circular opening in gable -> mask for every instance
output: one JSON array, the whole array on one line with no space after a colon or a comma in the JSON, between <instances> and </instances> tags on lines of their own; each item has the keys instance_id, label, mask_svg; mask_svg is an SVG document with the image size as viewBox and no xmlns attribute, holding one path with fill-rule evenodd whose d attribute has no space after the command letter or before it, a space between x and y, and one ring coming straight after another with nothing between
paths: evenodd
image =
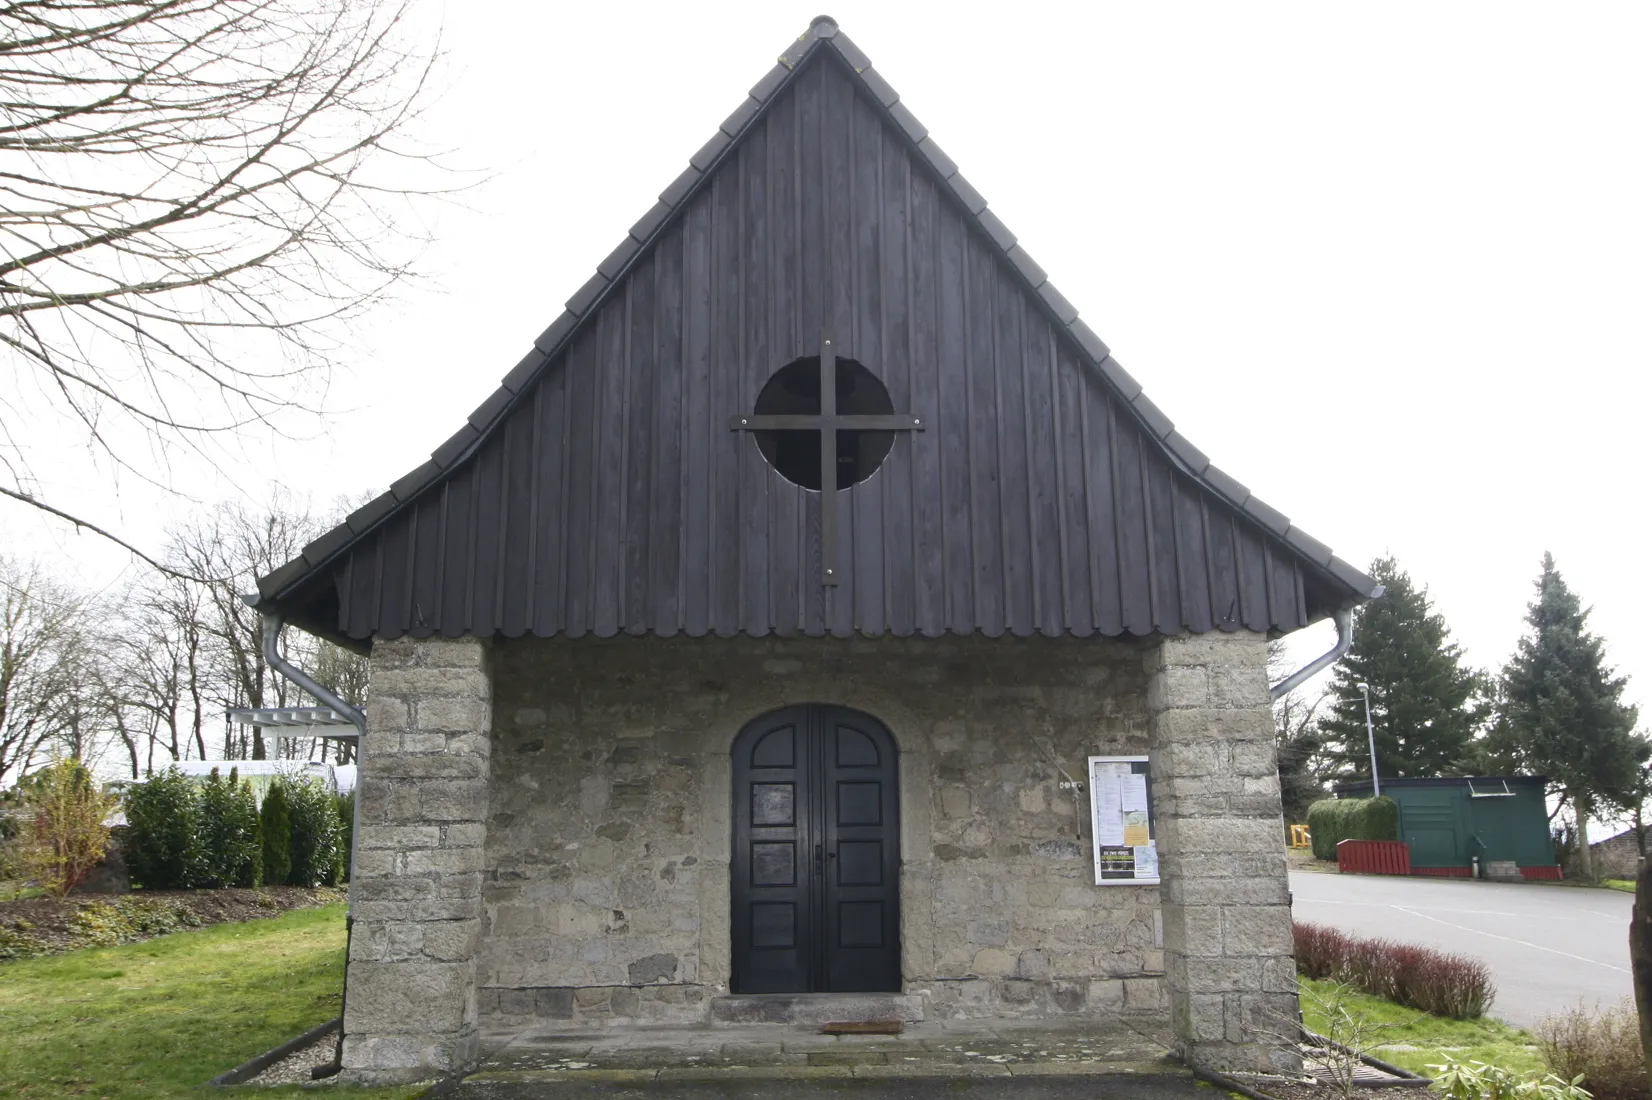
<instances>
[{"instance_id":1,"label":"circular opening in gable","mask_svg":"<svg viewBox=\"0 0 1652 1100\"><path fill-rule=\"evenodd\" d=\"M796 359L776 372L760 391L754 411L758 416L781 415L819 416L821 409L821 377L819 355ZM793 430L762 430L752 433L763 458L789 481L811 491L822 490L820 434L817 427ZM889 455L896 433L878 430L839 430L837 436L836 488L846 488L868 479ZM888 415L894 412L892 400L885 385L855 359L836 359L836 403L838 415Z\"/></svg>"}]
</instances>

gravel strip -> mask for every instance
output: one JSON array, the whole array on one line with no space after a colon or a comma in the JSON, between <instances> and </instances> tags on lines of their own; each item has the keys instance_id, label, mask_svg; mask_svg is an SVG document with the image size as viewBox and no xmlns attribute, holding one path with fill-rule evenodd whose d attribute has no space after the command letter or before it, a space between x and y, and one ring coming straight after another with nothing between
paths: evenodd
<instances>
[{"instance_id":1,"label":"gravel strip","mask_svg":"<svg viewBox=\"0 0 1652 1100\"><path fill-rule=\"evenodd\" d=\"M261 1073L243 1084L254 1086L266 1086L308 1084L312 1079L310 1073L313 1066L331 1063L337 1048L338 1035L336 1030L320 1037L316 1042L297 1050L267 1068ZM323 1083L330 1083L337 1078L328 1078Z\"/></svg>"}]
</instances>

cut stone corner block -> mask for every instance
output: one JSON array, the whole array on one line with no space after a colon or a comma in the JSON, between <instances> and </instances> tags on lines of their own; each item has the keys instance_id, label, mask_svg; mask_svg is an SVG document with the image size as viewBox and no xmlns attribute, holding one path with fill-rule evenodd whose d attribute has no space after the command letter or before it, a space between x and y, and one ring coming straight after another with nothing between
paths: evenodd
<instances>
[{"instance_id":1,"label":"cut stone corner block","mask_svg":"<svg viewBox=\"0 0 1652 1100\"><path fill-rule=\"evenodd\" d=\"M367 733L359 775L359 857L350 896L354 927L347 973L343 1058L346 1080L364 1084L393 1084L425 1079L462 1069L477 1057L476 951L481 925L481 856L488 806L492 687L486 643L474 638L376 641L371 659Z\"/></svg>"},{"instance_id":2,"label":"cut stone corner block","mask_svg":"<svg viewBox=\"0 0 1652 1100\"><path fill-rule=\"evenodd\" d=\"M1153 740L1154 811L1159 839L1167 996L1180 1054L1193 1067L1222 1071L1275 1072L1299 1070L1301 1061L1292 1043L1299 1024L1281 809L1273 754L1271 701L1266 680L1266 635L1241 632L1163 638L1145 656Z\"/></svg>"}]
</instances>

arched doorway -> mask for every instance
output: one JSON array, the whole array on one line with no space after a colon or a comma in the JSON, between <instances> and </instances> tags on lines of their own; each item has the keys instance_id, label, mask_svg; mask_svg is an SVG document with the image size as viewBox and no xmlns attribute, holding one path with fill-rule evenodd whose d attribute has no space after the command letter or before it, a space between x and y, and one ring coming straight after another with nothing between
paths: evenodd
<instances>
[{"instance_id":1,"label":"arched doorway","mask_svg":"<svg viewBox=\"0 0 1652 1100\"><path fill-rule=\"evenodd\" d=\"M739 993L800 992L900 992L898 762L895 742L885 727L869 715L838 706L800 705L766 714L746 725L733 744L733 843L731 853L732 992Z\"/></svg>"}]
</instances>

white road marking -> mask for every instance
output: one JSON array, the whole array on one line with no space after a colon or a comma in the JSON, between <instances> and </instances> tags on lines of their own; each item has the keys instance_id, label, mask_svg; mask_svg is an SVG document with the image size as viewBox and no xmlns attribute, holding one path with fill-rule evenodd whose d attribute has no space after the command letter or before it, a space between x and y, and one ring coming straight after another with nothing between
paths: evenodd
<instances>
[{"instance_id":1,"label":"white road marking","mask_svg":"<svg viewBox=\"0 0 1652 1100\"><path fill-rule=\"evenodd\" d=\"M1598 966L1624 974L1631 974L1630 970L1549 947L1510 937L1483 931L1451 922L1402 906L1395 905L1390 908L1474 934L1501 940Z\"/></svg>"}]
</instances>

